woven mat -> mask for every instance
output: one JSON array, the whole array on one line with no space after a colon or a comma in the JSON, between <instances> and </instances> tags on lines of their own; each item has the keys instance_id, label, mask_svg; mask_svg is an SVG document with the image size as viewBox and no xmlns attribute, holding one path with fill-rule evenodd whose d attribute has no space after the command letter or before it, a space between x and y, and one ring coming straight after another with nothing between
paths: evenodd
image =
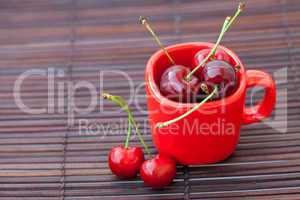
<instances>
[{"instance_id":1,"label":"woven mat","mask_svg":"<svg viewBox=\"0 0 300 200\"><path fill-rule=\"evenodd\" d=\"M125 78L117 73L105 74L104 78L105 84L101 85L100 73L110 70L120 70L127 73L136 87L143 82L145 64L150 55L158 49L143 27L137 24L138 15L149 16L165 45L193 41L215 41L225 16L232 14L238 2L209 0L202 1L164 0L143 1L95 0L0 0L0 172L0 200L56 200L60 199L77 200L120 199L277 199L300 199L300 92L299 88L300 78L299 62L300 46L300 2L295 0L257 0L247 1L247 9L225 37L223 44L237 52L247 69L260 69L272 74L277 83L278 101L272 118L262 123L246 126L242 129L240 142L234 155L224 162L212 165L187 167L179 166L176 181L164 190L153 190L144 186L139 178L132 180L120 180L111 175L106 162L108 149L124 141L125 132L122 128L111 134L79 134L81 120L87 120L99 125L117 123L127 116L123 113L116 113L112 104L107 102L97 105L91 112L83 113L73 108L83 109L88 106L91 98L90 91L85 88L79 88L71 99L68 87L86 80L96 87L98 93L103 90L123 96L127 101L130 97L130 90ZM25 78L19 92L13 92L17 81L25 72L36 73ZM18 94L24 105L42 114L27 114L16 101ZM47 74L55 74L55 88L48 95L49 81ZM141 123L146 121L146 113L133 108L136 118ZM156 151L152 144L149 128L145 128L144 133L152 152ZM139 92L139 106L146 110L144 89ZM256 101L263 94L258 90ZM109 112L100 112L102 106ZM132 143L137 143L135 136Z\"/></svg>"}]
</instances>

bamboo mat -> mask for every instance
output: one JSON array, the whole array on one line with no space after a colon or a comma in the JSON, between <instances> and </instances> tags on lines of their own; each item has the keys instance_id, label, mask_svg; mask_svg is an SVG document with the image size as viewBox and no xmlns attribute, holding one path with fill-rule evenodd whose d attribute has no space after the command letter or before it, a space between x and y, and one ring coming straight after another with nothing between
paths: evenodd
<instances>
[{"instance_id":1,"label":"bamboo mat","mask_svg":"<svg viewBox=\"0 0 300 200\"><path fill-rule=\"evenodd\" d=\"M66 111L74 106L84 108L89 104L90 98L89 91L85 89L77 89L74 98L70 100L67 87L62 88L63 96L58 96L57 84L53 96L54 100L62 99L61 104L56 103L44 114L26 114L16 104L13 91L15 83L21 74L29 70L53 70L56 74L56 83L77 83L81 81L88 81L97 87L97 92L105 90L129 99L129 87L118 73L106 76L104 86L99 86L99 73L104 70L120 70L129 74L136 86L142 83L145 65L148 57L158 49L143 27L137 24L138 15L149 16L165 45L193 41L215 41L220 27L226 15L231 15L238 1L225 1L207 0L203 1L163 0L142 1L134 0L123 1L116 0L0 0L0 200L56 200L60 199L75 200L122 199L295 199L300 199L300 91L299 87L300 79L299 59L300 49L300 2L296 0L255 0L247 1L247 9L225 37L223 44L237 52L248 69L262 69L272 74L277 83L278 101L272 119L265 122L246 126L242 130L240 142L234 155L224 162L212 165L184 167L179 165L175 182L164 190L153 190L143 185L139 178L132 180L120 180L111 175L106 163L107 153L111 147L124 141L125 133L120 130L115 134L79 135L80 118L100 124L115 123L126 117L124 113L115 113L112 104L105 102L103 107L110 112L101 113L99 104L92 112L84 114L75 112L71 115ZM31 108L48 108L48 81L47 76L35 75L27 78L22 85L20 95L25 105ZM153 154L156 150L152 145L149 128L142 130ZM146 120L146 113L139 112L134 108L136 118L141 123ZM145 109L145 97L143 90L139 93L139 105ZM257 92L256 102L262 96L261 92ZM132 143L137 143L136 137Z\"/></svg>"}]
</instances>

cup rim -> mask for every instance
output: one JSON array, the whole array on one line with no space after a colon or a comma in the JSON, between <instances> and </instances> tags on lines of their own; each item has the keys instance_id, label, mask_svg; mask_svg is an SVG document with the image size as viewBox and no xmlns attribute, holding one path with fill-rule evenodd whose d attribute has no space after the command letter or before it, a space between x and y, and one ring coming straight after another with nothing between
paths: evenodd
<instances>
[{"instance_id":1,"label":"cup rim","mask_svg":"<svg viewBox=\"0 0 300 200\"><path fill-rule=\"evenodd\" d=\"M146 67L145 76L146 84L149 89L150 95L157 101L161 104L164 105L176 108L192 108L199 103L187 103L177 102L170 100L162 95L158 87L155 82L153 71L154 67L154 63L165 53L160 49L151 56L148 61ZM240 81L239 86L233 94L225 98L220 100L210 101L203 104L200 108L213 108L221 106L225 106L225 105L234 103L243 93L245 91L246 85L245 69L241 61L235 53L229 49L224 46L221 45L217 48L224 50L240 66ZM191 48L191 46L199 47L200 45L201 47L205 46L209 48L212 48L214 44L207 42L189 42L185 43L181 43L173 45L166 47L166 50L169 52L175 51L179 48Z\"/></svg>"}]
</instances>

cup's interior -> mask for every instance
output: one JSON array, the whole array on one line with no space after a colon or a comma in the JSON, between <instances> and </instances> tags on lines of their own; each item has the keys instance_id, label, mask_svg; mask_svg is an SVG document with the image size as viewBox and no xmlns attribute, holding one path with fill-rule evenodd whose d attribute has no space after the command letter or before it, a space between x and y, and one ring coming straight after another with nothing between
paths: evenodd
<instances>
[{"instance_id":1,"label":"cup's interior","mask_svg":"<svg viewBox=\"0 0 300 200\"><path fill-rule=\"evenodd\" d=\"M193 61L194 57L198 51L208 48L212 48L213 44L209 43L203 43L197 42L199 43L188 43L180 44L168 47L167 50L175 62L176 64L183 65L191 69L195 67L194 65L193 67ZM160 50L149 60L151 60L153 80L154 81L156 86L155 88L159 89L160 81L161 77L165 70L171 66L172 66L172 64L162 50ZM241 74L244 73L244 69L238 58L233 52L222 46L218 46L220 47L218 48L223 50L229 55L231 64L234 66L239 65L241 68L239 72L238 74L237 72L237 83L238 83L236 92L238 90L241 82ZM159 94L162 95L160 92L159 90ZM234 95L233 93L231 96Z\"/></svg>"},{"instance_id":2,"label":"cup's interior","mask_svg":"<svg viewBox=\"0 0 300 200\"><path fill-rule=\"evenodd\" d=\"M198 45L194 44L190 44L178 46L172 46L168 48L168 51L171 56L174 60L176 64L181 65L183 65L191 69L195 67L192 62L197 52L203 49L210 48L212 44L208 43L203 43L203 45ZM161 52L153 64L153 73L154 81L158 87L160 83L160 79L164 71L172 65L168 58L167 57L163 52ZM231 62L234 66L237 64L237 61L229 54Z\"/></svg>"}]
</instances>

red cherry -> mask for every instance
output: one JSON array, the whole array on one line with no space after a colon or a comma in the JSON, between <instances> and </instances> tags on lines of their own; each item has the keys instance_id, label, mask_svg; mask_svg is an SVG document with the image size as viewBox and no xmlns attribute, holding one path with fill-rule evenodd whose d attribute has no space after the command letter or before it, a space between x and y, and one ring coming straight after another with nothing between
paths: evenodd
<instances>
[{"instance_id":1,"label":"red cherry","mask_svg":"<svg viewBox=\"0 0 300 200\"><path fill-rule=\"evenodd\" d=\"M144 162L141 167L140 172L141 177L145 184L152 187L157 189L162 188L168 185L172 182L176 175L176 162L172 159L169 157L161 155L156 155L155 157Z\"/></svg>"},{"instance_id":2,"label":"red cherry","mask_svg":"<svg viewBox=\"0 0 300 200\"><path fill-rule=\"evenodd\" d=\"M194 96L198 93L199 89L199 80L196 76L192 76L190 81L186 81L185 79L186 75L190 72L190 69L184 66L180 65L173 65L166 70L161 77L160 84L160 89L162 94L168 98L175 101L184 102L191 102L194 98Z\"/></svg>"},{"instance_id":3,"label":"red cherry","mask_svg":"<svg viewBox=\"0 0 300 200\"><path fill-rule=\"evenodd\" d=\"M210 53L211 49L203 49L199 51L195 54L193 61L193 66L198 66L202 60L204 60L206 56ZM221 60L226 62L229 63L231 62L229 56L225 51L218 49L215 53L208 61L215 60Z\"/></svg>"},{"instance_id":4,"label":"red cherry","mask_svg":"<svg viewBox=\"0 0 300 200\"><path fill-rule=\"evenodd\" d=\"M211 93L212 92L214 87L217 86L218 88L218 94L213 97L217 99L223 98L232 94L235 90L237 86L237 79L236 72L233 66L224 61L220 60L214 60L209 62L203 67L201 75L201 79L205 85L206 85L208 90L207 93Z\"/></svg>"},{"instance_id":5,"label":"red cherry","mask_svg":"<svg viewBox=\"0 0 300 200\"><path fill-rule=\"evenodd\" d=\"M117 176L121 178L132 178L136 176L141 166L144 161L144 155L143 150L139 147L130 147L126 148L122 146L118 146L111 149L111 150L108 157L109 166L112 172Z\"/></svg>"}]
</instances>

